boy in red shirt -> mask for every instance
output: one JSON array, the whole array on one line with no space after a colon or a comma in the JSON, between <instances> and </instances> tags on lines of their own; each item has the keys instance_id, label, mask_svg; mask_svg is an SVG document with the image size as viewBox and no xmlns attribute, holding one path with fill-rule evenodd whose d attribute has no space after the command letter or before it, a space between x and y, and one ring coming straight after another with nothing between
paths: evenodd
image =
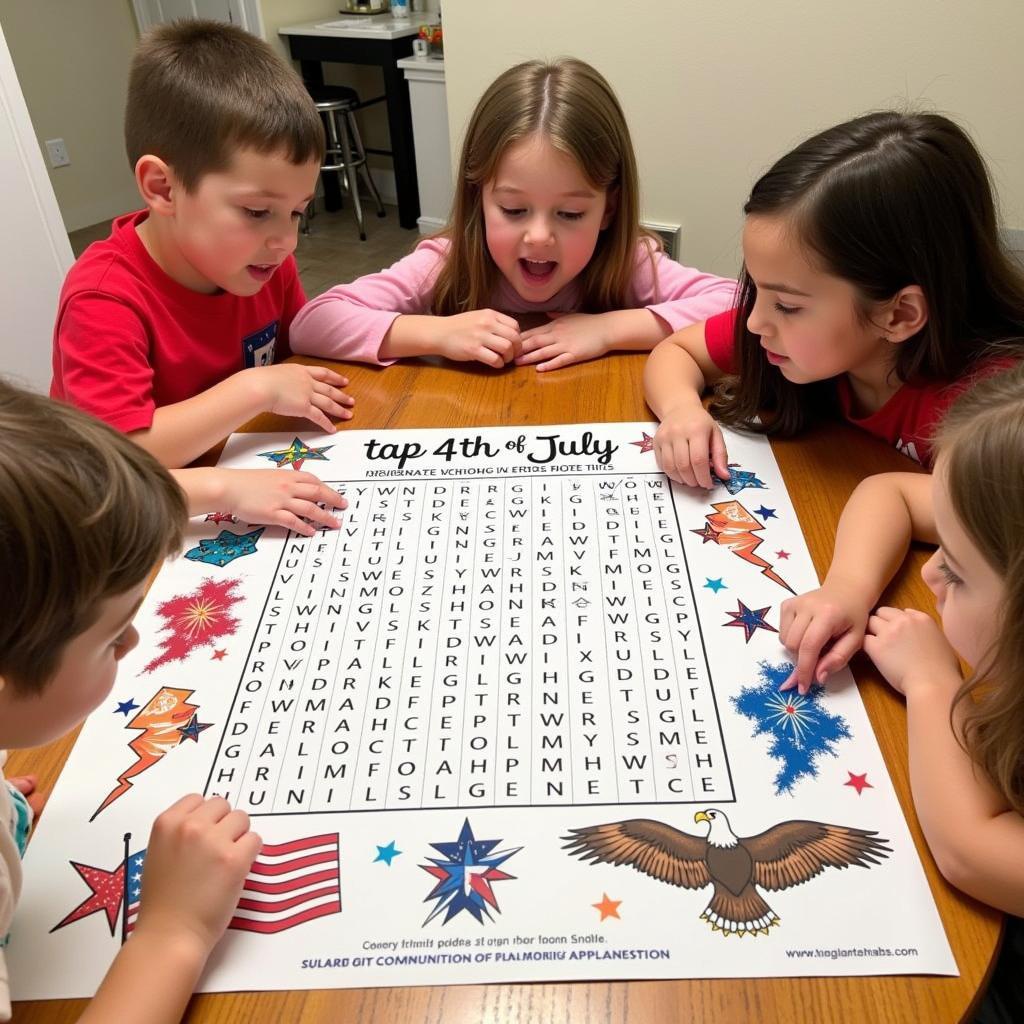
<instances>
[{"instance_id":1,"label":"boy in red shirt","mask_svg":"<svg viewBox=\"0 0 1024 1024\"><path fill-rule=\"evenodd\" d=\"M335 431L330 418L350 419L353 401L342 389L348 381L327 368L279 364L289 354L288 333L292 318L305 301L294 258L299 218L312 197L324 151L323 129L315 106L296 75L260 40L235 27L215 22L185 21L159 27L141 40L131 68L125 124L127 150L146 209L116 219L110 237L89 247L69 273L62 290L54 335L52 396L71 402L117 427L171 468L184 467L244 422L263 411L305 418L327 431ZM337 526L328 509L344 507L344 500L309 473L206 468L177 471L192 512L231 511L247 522L284 525L308 536L317 524Z\"/></svg>"}]
</instances>

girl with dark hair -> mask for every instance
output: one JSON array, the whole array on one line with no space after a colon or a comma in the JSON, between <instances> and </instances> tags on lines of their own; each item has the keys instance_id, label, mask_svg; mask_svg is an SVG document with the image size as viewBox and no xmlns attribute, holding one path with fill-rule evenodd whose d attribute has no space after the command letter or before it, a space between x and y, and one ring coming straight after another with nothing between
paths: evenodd
<instances>
[{"instance_id":1,"label":"girl with dark hair","mask_svg":"<svg viewBox=\"0 0 1024 1024\"><path fill-rule=\"evenodd\" d=\"M941 115L886 112L865 115L817 134L780 159L755 185L744 208L743 263L737 308L675 333L655 347L645 369L645 398L661 422L654 443L658 464L673 480L710 488L713 474L727 478L727 451L717 422L786 437L822 418L837 415L894 445L919 463L931 464L930 438L947 407L979 370L1002 366L1024 353L1024 280L1000 245L992 190L984 163L965 131ZM699 399L707 384L718 385L708 413Z\"/></svg>"}]
</instances>

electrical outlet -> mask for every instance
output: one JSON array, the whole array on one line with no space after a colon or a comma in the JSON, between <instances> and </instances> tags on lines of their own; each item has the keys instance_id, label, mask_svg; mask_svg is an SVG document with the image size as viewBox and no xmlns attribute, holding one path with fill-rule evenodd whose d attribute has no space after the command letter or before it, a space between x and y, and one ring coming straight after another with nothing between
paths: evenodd
<instances>
[{"instance_id":1,"label":"electrical outlet","mask_svg":"<svg viewBox=\"0 0 1024 1024\"><path fill-rule=\"evenodd\" d=\"M681 226L677 224L668 224L652 222L643 222L642 226L661 237L666 255L672 259L679 261L679 254Z\"/></svg>"},{"instance_id":2,"label":"electrical outlet","mask_svg":"<svg viewBox=\"0 0 1024 1024\"><path fill-rule=\"evenodd\" d=\"M64 139L59 138L44 141L49 157L51 168L57 168L70 165L70 160Z\"/></svg>"}]
</instances>

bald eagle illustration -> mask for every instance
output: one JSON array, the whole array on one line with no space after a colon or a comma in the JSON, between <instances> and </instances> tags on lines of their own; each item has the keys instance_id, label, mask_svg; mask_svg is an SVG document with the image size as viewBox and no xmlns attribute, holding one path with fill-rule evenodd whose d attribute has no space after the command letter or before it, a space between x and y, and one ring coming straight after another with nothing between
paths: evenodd
<instances>
[{"instance_id":1,"label":"bald eagle illustration","mask_svg":"<svg viewBox=\"0 0 1024 1024\"><path fill-rule=\"evenodd\" d=\"M781 890L810 881L827 867L844 868L853 865L867 868L888 856L892 849L875 832L805 820L785 821L753 837L737 837L723 812L714 808L697 812L693 821L707 824L707 837L694 836L652 819L634 819L571 830L564 848L590 863L628 864L662 882L693 890L713 885L711 898L701 918L726 935L767 934L780 920L756 889Z\"/></svg>"}]
</instances>

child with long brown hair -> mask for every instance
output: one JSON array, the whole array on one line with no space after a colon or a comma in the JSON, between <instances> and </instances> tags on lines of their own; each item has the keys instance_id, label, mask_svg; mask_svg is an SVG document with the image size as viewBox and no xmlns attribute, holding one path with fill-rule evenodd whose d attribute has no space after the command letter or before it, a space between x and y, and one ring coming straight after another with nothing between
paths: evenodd
<instances>
[{"instance_id":1,"label":"child with long brown hair","mask_svg":"<svg viewBox=\"0 0 1024 1024\"><path fill-rule=\"evenodd\" d=\"M881 607L869 619L863 647L892 686L907 697L911 787L919 820L940 871L954 885L982 901L1019 917L1024 916L1024 631L1024 368L1019 367L980 382L952 407L938 434L934 476L891 474L875 479L888 482L888 488L876 487L875 504L887 505L892 518L882 524L885 510L861 501L858 515L846 514L844 547L870 560L882 533L904 543L909 535L941 544L921 573L934 595L943 628L922 612ZM1024 944L1020 921L1013 922L984 1019L1020 1020L1024 1002L1019 966ZM959 658L973 668L966 682L961 678Z\"/></svg>"},{"instance_id":2,"label":"child with long brown hair","mask_svg":"<svg viewBox=\"0 0 1024 1024\"><path fill-rule=\"evenodd\" d=\"M552 63L530 61L508 69L485 91L470 120L462 151L452 212L446 229L387 270L332 289L307 304L291 325L292 350L322 357L387 364L403 356L437 355L499 367L514 361L545 371L594 358L612 350L646 351L678 329L733 306L736 283L681 266L662 253L657 238L640 226L636 160L623 112L607 81L586 62L565 58ZM520 318L528 314L549 316L540 326L521 331Z\"/></svg>"},{"instance_id":3,"label":"child with long brown hair","mask_svg":"<svg viewBox=\"0 0 1024 1024\"><path fill-rule=\"evenodd\" d=\"M1024 280L1000 245L992 191L984 162L966 133L950 120L937 114L884 112L865 115L819 133L786 154L757 181L744 208L743 265L737 308L672 335L654 349L644 372L647 402L661 421L653 442L658 464L673 480L711 488L714 474L726 479L728 455L717 422L780 436L791 436L820 418L840 416L928 466L931 433L956 395L977 370L1005 364L1024 353ZM710 413L701 406L700 394L710 383L719 385Z\"/></svg>"}]
</instances>

